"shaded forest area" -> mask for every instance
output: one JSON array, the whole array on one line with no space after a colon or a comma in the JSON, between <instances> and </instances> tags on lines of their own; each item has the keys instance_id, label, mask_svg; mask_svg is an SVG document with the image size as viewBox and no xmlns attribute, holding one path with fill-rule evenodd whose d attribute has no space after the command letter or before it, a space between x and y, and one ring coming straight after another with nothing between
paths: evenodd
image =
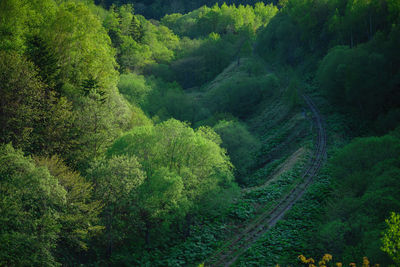
<instances>
[{"instance_id":1,"label":"shaded forest area","mask_svg":"<svg viewBox=\"0 0 400 267\"><path fill-rule=\"evenodd\" d=\"M293 0L260 2L252 1L180 1L2 0L0 4L0 207L0 266L73 266L77 265L144 266L192 266L200 264L223 245L227 235L254 217L256 205L272 205L297 182L307 157L270 187L248 193L249 188L262 185L290 155L288 151L277 149L296 127L308 127L296 114L307 116L300 93L314 94L326 118L330 144L326 167L302 200L292 209L283 222L267 233L237 260L237 266L273 266L299 263L297 256L303 252L316 257L330 252L341 262L358 262L365 256L382 266L400 263L399 247L400 175L400 93L400 2L396 0ZM274 125L268 114L272 111L296 118L285 130ZM298 142L311 148L312 137Z\"/></svg>"}]
</instances>

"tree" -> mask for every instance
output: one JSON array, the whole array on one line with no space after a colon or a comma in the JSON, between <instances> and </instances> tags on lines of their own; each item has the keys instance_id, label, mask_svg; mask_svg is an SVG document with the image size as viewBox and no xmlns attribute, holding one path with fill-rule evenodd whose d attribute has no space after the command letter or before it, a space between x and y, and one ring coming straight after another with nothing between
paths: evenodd
<instances>
[{"instance_id":1,"label":"tree","mask_svg":"<svg viewBox=\"0 0 400 267\"><path fill-rule=\"evenodd\" d=\"M0 2L0 37L1 35L0 48L2 50L6 50L23 51L24 43L24 36L27 30L28 30L25 26L26 20L27 18L28 6L21 1L17 0L6 0Z\"/></svg>"},{"instance_id":2,"label":"tree","mask_svg":"<svg viewBox=\"0 0 400 267\"><path fill-rule=\"evenodd\" d=\"M397 192L400 187L400 163L398 157L400 149L400 141L397 137L390 135L380 137L371 137L355 139L348 145L338 150L329 162L328 169L335 185L332 195L333 199L327 207L324 220L319 227L321 239L316 243L323 244L326 249L330 249L347 261L367 254L375 261L387 266L392 262L380 249L382 245L379 240L384 229L384 221L389 215L389 210L400 210L400 198Z\"/></svg>"},{"instance_id":3,"label":"tree","mask_svg":"<svg viewBox=\"0 0 400 267\"><path fill-rule=\"evenodd\" d=\"M133 205L138 205L135 202L135 195L139 186L142 184L145 178L145 173L141 170L141 166L135 157L119 156L101 160L94 162L88 171L88 175L95 186L95 198L101 200L104 204L104 209L102 213L102 221L105 227L104 235L98 240L98 244L104 244L103 248L105 252L106 257L109 258L113 255L114 251L118 251L129 240L133 241L132 236L134 233L132 229L135 229L136 220L132 214Z\"/></svg>"},{"instance_id":4,"label":"tree","mask_svg":"<svg viewBox=\"0 0 400 267\"><path fill-rule=\"evenodd\" d=\"M260 143L247 129L243 124L237 121L221 121L213 128L221 137L222 141L222 146L227 150L229 155L232 162L235 167L235 171L237 175L237 179L242 182L244 181L246 176L251 169L254 165L256 160L256 153L260 147Z\"/></svg>"},{"instance_id":5,"label":"tree","mask_svg":"<svg viewBox=\"0 0 400 267\"><path fill-rule=\"evenodd\" d=\"M69 134L71 121L73 116L71 103L64 98L57 98L54 92L47 85L42 82L34 65L23 57L13 52L0 52L0 92L2 96L0 102L0 122L2 126L0 132L0 140L5 143L12 142L15 147L22 148L26 151L44 155L52 154L67 150L71 144L71 140Z\"/></svg>"},{"instance_id":6,"label":"tree","mask_svg":"<svg viewBox=\"0 0 400 267\"><path fill-rule=\"evenodd\" d=\"M53 16L41 29L40 35L43 39L54 52L58 60L58 66L60 69L59 82L64 85L63 92L71 97L79 94L83 81L91 77L97 80L98 84L102 90L108 93L115 89L117 81L116 61L114 57L115 53L111 46L111 41L97 16L93 14L85 4L78 2L68 1L60 4Z\"/></svg>"},{"instance_id":7,"label":"tree","mask_svg":"<svg viewBox=\"0 0 400 267\"><path fill-rule=\"evenodd\" d=\"M76 116L73 122L73 132L75 139L75 143L67 157L68 161L82 171L86 170L89 166L89 162L98 158L101 158L106 150L124 129L129 128L132 114L128 103L117 93L108 94L107 96L95 89L89 89L87 96L82 96L76 100L75 109Z\"/></svg>"},{"instance_id":8,"label":"tree","mask_svg":"<svg viewBox=\"0 0 400 267\"><path fill-rule=\"evenodd\" d=\"M142 227L139 232L144 231L143 239L149 245L156 243L154 239L161 226L165 230L163 235L168 235L172 222L177 221L174 228L184 223L182 219L201 205L203 199L207 199L210 194L232 186L232 177L231 165L225 151L219 147L217 135L210 128L201 128L194 132L187 124L171 119L155 126L149 126L137 127L117 140L108 152L108 156L122 155L133 156L137 158L146 174L146 178L143 185L139 187L135 205L136 214L140 218Z\"/></svg>"},{"instance_id":9,"label":"tree","mask_svg":"<svg viewBox=\"0 0 400 267\"><path fill-rule=\"evenodd\" d=\"M361 46L352 49L348 47L339 46L331 50L322 61L317 73L317 79L331 101L339 105L341 105L353 110L365 118L374 118L380 114L383 113L387 95L391 94L391 89L388 83L391 75L387 72L382 72L386 67L385 58L382 54L371 51L369 47L365 46Z\"/></svg>"},{"instance_id":10,"label":"tree","mask_svg":"<svg viewBox=\"0 0 400 267\"><path fill-rule=\"evenodd\" d=\"M0 102L0 122L2 126L0 132L0 138L3 143L13 142L16 147L29 147L32 142L32 134L36 123L40 120L41 112L41 103L45 96L44 85L37 77L37 73L32 63L15 53L0 52L0 91L2 96Z\"/></svg>"},{"instance_id":11,"label":"tree","mask_svg":"<svg viewBox=\"0 0 400 267\"><path fill-rule=\"evenodd\" d=\"M384 231L384 235L382 239L383 247L382 245L382 250L388 254L393 260L397 265L400 264L400 214L397 214L393 212L392 213L390 218L386 220L387 229Z\"/></svg>"},{"instance_id":12,"label":"tree","mask_svg":"<svg viewBox=\"0 0 400 267\"><path fill-rule=\"evenodd\" d=\"M99 215L102 209L103 205L101 200L94 200L93 188L93 184L87 181L77 172L72 170L57 156L53 156L49 158L34 157L37 166L41 166L47 168L52 176L57 179L59 185L65 189L66 193L65 197L66 201L64 206L59 215L58 219L61 225L59 235L57 241L56 251L57 259L65 264L70 265L76 264L80 260L81 252L88 250L88 244L91 239L100 233L103 228L99 223Z\"/></svg>"},{"instance_id":13,"label":"tree","mask_svg":"<svg viewBox=\"0 0 400 267\"><path fill-rule=\"evenodd\" d=\"M66 203L66 190L60 185L58 180L53 176L49 172L45 167L38 167L31 158L24 156L22 151L16 150L10 145L0 145L0 226L0 263L3 265L27 265L50 266L58 266L57 262L53 254L61 227L59 219L62 210Z\"/></svg>"},{"instance_id":14,"label":"tree","mask_svg":"<svg viewBox=\"0 0 400 267\"><path fill-rule=\"evenodd\" d=\"M140 188L136 199L137 203L136 209L142 225L138 230L143 230L143 237L148 248L153 244L151 237L151 233L155 230L160 234L165 230L168 230L170 224L175 220L182 219L187 212L189 207L189 204L187 198L184 193L184 185L181 177L176 173L165 168L160 168L162 169L155 170L151 176L147 177L144 184Z\"/></svg>"},{"instance_id":15,"label":"tree","mask_svg":"<svg viewBox=\"0 0 400 267\"><path fill-rule=\"evenodd\" d=\"M27 53L30 60L38 67L38 71L42 81L48 85L53 87L57 85L60 69L58 65L58 59L48 44L39 36L33 36L28 40L27 49Z\"/></svg>"}]
</instances>

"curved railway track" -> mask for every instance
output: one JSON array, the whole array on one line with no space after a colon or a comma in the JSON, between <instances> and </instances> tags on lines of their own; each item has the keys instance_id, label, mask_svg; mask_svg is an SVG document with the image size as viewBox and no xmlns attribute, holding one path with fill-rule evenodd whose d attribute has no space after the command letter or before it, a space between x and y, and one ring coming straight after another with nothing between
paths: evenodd
<instances>
[{"instance_id":1,"label":"curved railway track","mask_svg":"<svg viewBox=\"0 0 400 267\"><path fill-rule=\"evenodd\" d=\"M313 116L313 121L317 128L317 135L315 152L311 162L305 171L302 176L303 182L292 190L271 210L264 212L249 225L239 234L206 261L206 266L229 266L233 264L239 256L245 252L257 239L277 223L285 214L303 195L317 173L321 167L326 155L326 133L323 120L314 102L306 95L302 95L305 102L311 111Z\"/></svg>"}]
</instances>

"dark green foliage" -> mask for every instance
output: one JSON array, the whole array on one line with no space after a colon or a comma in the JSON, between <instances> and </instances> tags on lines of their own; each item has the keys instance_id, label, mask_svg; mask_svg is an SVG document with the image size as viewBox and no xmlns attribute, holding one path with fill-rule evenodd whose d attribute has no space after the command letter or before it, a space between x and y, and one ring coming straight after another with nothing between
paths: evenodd
<instances>
[{"instance_id":1,"label":"dark green foliage","mask_svg":"<svg viewBox=\"0 0 400 267\"><path fill-rule=\"evenodd\" d=\"M399 16L399 5L393 0L377 1L308 1L296 0L282 2L283 8L258 35L255 47L256 51L268 62L293 65L306 70L306 75L311 74L318 65L318 59L325 57L319 65L317 77L321 90L326 91L329 98L335 105L363 120L360 124L369 124L365 127L384 133L388 129L393 129L398 123L399 116L397 111L400 101L397 93L399 85L398 80L399 58L398 49L393 49L395 43L398 44L399 28L398 24ZM378 118L380 119L376 125L369 123Z\"/></svg>"},{"instance_id":2,"label":"dark green foliage","mask_svg":"<svg viewBox=\"0 0 400 267\"><path fill-rule=\"evenodd\" d=\"M278 85L276 77L272 74L263 76L253 77L247 74L240 73L240 74L224 80L206 92L204 99L208 104L213 112L228 112L240 118L246 118L257 109L257 105L261 103L264 97L272 96Z\"/></svg>"},{"instance_id":3,"label":"dark green foliage","mask_svg":"<svg viewBox=\"0 0 400 267\"><path fill-rule=\"evenodd\" d=\"M317 78L322 87L331 101L337 105L341 106L358 114L361 118L373 120L380 116L381 120L377 126L385 127L382 129L377 129L382 132L390 126L395 126L398 121L398 117L395 112L400 102L399 94L397 93L399 84L398 79L399 74L398 70L399 62L399 57L394 49L394 45L398 40L398 27L395 27L386 39L383 35L379 34L372 40L366 44L352 49L348 47L337 47L331 50L321 63L317 74ZM393 121L388 123L388 118Z\"/></svg>"},{"instance_id":4,"label":"dark green foliage","mask_svg":"<svg viewBox=\"0 0 400 267\"><path fill-rule=\"evenodd\" d=\"M290 265L297 262L297 256L303 253L319 254L324 253L318 248L314 248L310 246L310 242L314 237L315 225L318 221L321 215L321 209L325 202L326 195L331 189L331 185L329 179L323 178L315 182L309 189L307 195L292 208L287 214L285 218L258 240L247 252L240 256L236 264L239 266L258 266L263 265L272 267L279 263L281 266Z\"/></svg>"},{"instance_id":5,"label":"dark green foliage","mask_svg":"<svg viewBox=\"0 0 400 267\"><path fill-rule=\"evenodd\" d=\"M60 69L58 65L58 59L56 55L51 50L50 46L43 40L42 40L40 36L33 36L28 41L28 47L27 51L28 57L38 68L40 77L41 77L42 81L51 86L55 86L58 79L58 74L59 76Z\"/></svg>"},{"instance_id":6,"label":"dark green foliage","mask_svg":"<svg viewBox=\"0 0 400 267\"><path fill-rule=\"evenodd\" d=\"M101 257L107 260L113 261L112 257L126 245L135 246L137 242L134 239L137 228L138 218L136 218L133 209L137 199L136 195L139 186L143 183L145 176L144 172L141 170L141 166L135 157L119 156L95 162L88 171L88 175L95 186L95 195L97 199L101 199L104 204L104 208L102 214L102 222L105 228L103 234L96 239L96 246L100 251Z\"/></svg>"},{"instance_id":7,"label":"dark green foliage","mask_svg":"<svg viewBox=\"0 0 400 267\"><path fill-rule=\"evenodd\" d=\"M73 122L73 135L75 141L71 149L65 156L69 163L77 167L80 171L84 171L89 166L89 162L102 156L106 150L118 136L122 130L130 127L132 114L125 100L118 94L114 94L104 99L103 95L91 89L87 96L82 96L76 99L74 108L75 114Z\"/></svg>"},{"instance_id":8,"label":"dark green foliage","mask_svg":"<svg viewBox=\"0 0 400 267\"><path fill-rule=\"evenodd\" d=\"M400 199L398 195L400 174L399 163L400 142L398 138L388 135L383 137L373 137L356 139L350 144L337 152L331 161L330 170L336 186L333 191L333 200L329 205L326 214L326 220L320 228L320 242L327 250L331 251L336 255L341 255L346 262L360 257L366 253L372 261L386 265L391 262L380 249L381 245L379 239L384 227L384 220L389 216L391 211L398 211L400 207Z\"/></svg>"},{"instance_id":9,"label":"dark green foliage","mask_svg":"<svg viewBox=\"0 0 400 267\"><path fill-rule=\"evenodd\" d=\"M0 90L2 97L0 103L0 122L2 126L0 132L0 140L5 143L11 142L17 147L25 149L27 151L43 154L49 154L57 152L67 148L70 144L67 136L70 130L68 128L72 120L71 105L65 98L56 98L54 93L41 81L35 68L32 63L28 61L23 57L15 53L0 52L0 79L1 81Z\"/></svg>"},{"instance_id":10,"label":"dark green foliage","mask_svg":"<svg viewBox=\"0 0 400 267\"><path fill-rule=\"evenodd\" d=\"M41 113L40 105L44 102L45 94L44 84L37 78L37 73L33 65L22 57L15 53L1 52L0 57L0 88L2 97L1 100L1 139L3 143L13 142L16 146L20 147L24 146L28 147L32 141L32 132L40 119Z\"/></svg>"},{"instance_id":11,"label":"dark green foliage","mask_svg":"<svg viewBox=\"0 0 400 267\"><path fill-rule=\"evenodd\" d=\"M219 34L211 33L201 44L197 49L188 52L187 56L172 63L171 67L175 74L177 80L184 88L188 88L201 85L211 80L232 62L235 58L235 54L237 51L238 40L233 36L228 36L222 39Z\"/></svg>"},{"instance_id":12,"label":"dark green foliage","mask_svg":"<svg viewBox=\"0 0 400 267\"><path fill-rule=\"evenodd\" d=\"M310 1L296 0L294 1L282 1L283 7L279 15L273 18L270 23L260 34L256 45L257 50L265 59L274 60L295 65L303 64L304 61L315 61L315 56L323 56L326 52L328 48L338 44L343 45L348 45L352 47L358 44L372 39L375 33L381 31L387 33L391 30L391 25L395 25L398 21L399 8L395 1L390 0L380 1L321 1L314 0Z\"/></svg>"},{"instance_id":13,"label":"dark green foliage","mask_svg":"<svg viewBox=\"0 0 400 267\"><path fill-rule=\"evenodd\" d=\"M300 42L300 37L298 32L297 25L288 17L282 14L278 14L275 18L271 20L270 24L259 34L256 44L256 51L266 59L278 60L282 62L291 64L295 63L299 61L303 53L299 44Z\"/></svg>"},{"instance_id":14,"label":"dark green foliage","mask_svg":"<svg viewBox=\"0 0 400 267\"><path fill-rule=\"evenodd\" d=\"M260 147L260 143L258 139L251 134L244 125L238 121L221 121L212 128L221 136L222 142L222 147L226 148L232 162L235 167L236 177L237 175L237 181L241 182L246 176L254 165L256 161L256 156L258 151Z\"/></svg>"}]
</instances>

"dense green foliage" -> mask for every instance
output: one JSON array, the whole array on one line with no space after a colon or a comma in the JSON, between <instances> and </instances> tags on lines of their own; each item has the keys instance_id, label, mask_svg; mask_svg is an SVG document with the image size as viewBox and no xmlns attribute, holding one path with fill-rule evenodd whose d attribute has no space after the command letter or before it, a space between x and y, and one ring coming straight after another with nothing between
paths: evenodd
<instances>
[{"instance_id":1,"label":"dense green foliage","mask_svg":"<svg viewBox=\"0 0 400 267\"><path fill-rule=\"evenodd\" d=\"M308 74L312 73L318 68L316 80L332 104L360 119L362 124L368 124L367 129L373 128L381 134L397 126L399 119L398 105L399 71L399 56L397 47L399 42L399 28L400 6L398 1L389 0L381 1L285 1L281 10L259 34L256 44L256 50L266 61L292 65L306 70ZM374 123L367 120L379 120ZM322 63L317 62L323 57Z\"/></svg>"},{"instance_id":2,"label":"dense green foliage","mask_svg":"<svg viewBox=\"0 0 400 267\"><path fill-rule=\"evenodd\" d=\"M203 6L212 6L216 3L222 4L225 3L229 5L253 5L259 2L267 3L272 3L277 4L278 1L274 0L270 1L244 0L228 0L224 1L208 0L177 0L173 1L151 0L95 0L96 3L106 7L113 5L133 4L137 10L138 14L142 14L148 18L153 18L158 19L162 18L165 14L180 13L186 13L194 10L199 8Z\"/></svg>"},{"instance_id":3,"label":"dense green foliage","mask_svg":"<svg viewBox=\"0 0 400 267\"><path fill-rule=\"evenodd\" d=\"M392 213L390 218L386 220L387 226L387 228L384 233L384 237L382 239L383 245L382 250L389 254L397 265L400 263L399 252L400 243L399 245L400 235L400 218L399 214L393 213Z\"/></svg>"},{"instance_id":4,"label":"dense green foliage","mask_svg":"<svg viewBox=\"0 0 400 267\"><path fill-rule=\"evenodd\" d=\"M360 258L364 252L374 261L385 265L389 263L380 250L381 244L379 238L384 228L385 218L389 217L391 211L400 209L400 199L398 193L399 185L399 162L400 140L392 136L385 136L379 138L373 137L357 139L336 153L332 160L330 169L335 183L335 187L332 193L333 197L332 201L329 205L329 211L326 215L326 220L320 228L321 243L336 255L341 255L347 261L351 260L356 255Z\"/></svg>"},{"instance_id":5,"label":"dense green foliage","mask_svg":"<svg viewBox=\"0 0 400 267\"><path fill-rule=\"evenodd\" d=\"M248 130L245 125L237 121L227 121L222 120L218 124L214 126L214 130L221 136L222 142L222 147L226 148L230 156L230 158L235 167L236 172L238 176L242 179L248 175L251 169L256 161L256 157L258 150L260 147L260 143Z\"/></svg>"},{"instance_id":6,"label":"dense green foliage","mask_svg":"<svg viewBox=\"0 0 400 267\"><path fill-rule=\"evenodd\" d=\"M35 265L56 266L58 262L73 263L76 256L81 252L87 250L87 242L90 236L101 230L97 216L101 208L100 201L92 201L92 185L84 180L79 174L70 170L58 158L44 159L39 159L36 164L30 157L24 157L22 151L16 150L10 145L2 145L0 149L1 203L1 265Z\"/></svg>"},{"instance_id":7,"label":"dense green foliage","mask_svg":"<svg viewBox=\"0 0 400 267\"><path fill-rule=\"evenodd\" d=\"M332 49L324 58L318 70L317 77L318 81L326 92L328 98L335 104L353 112L363 119L372 120L379 119L373 126L382 133L386 129L391 129L397 126L399 118L398 103L399 103L398 88L399 84L398 80L400 63L397 48L399 41L399 27L394 27L387 38L382 33L375 35L374 39L363 45L360 45L352 49L346 46L339 46Z\"/></svg>"},{"instance_id":8,"label":"dense green foliage","mask_svg":"<svg viewBox=\"0 0 400 267\"><path fill-rule=\"evenodd\" d=\"M386 134L400 123L400 5L398 0L338 0L226 1L198 0L194 1L84 0L0 0L0 266L134 266L179 266L199 264L225 244L225 239L232 236L266 210L272 209L290 190L299 185L310 154L312 138L308 131L312 119L300 97L302 93L321 95L316 100L328 115L327 124L333 144L328 152L328 163L321 177L317 177L302 201L293 207L284 221L268 232L238 260L238 266L292 264L299 253L317 255L327 252L346 262L368 256L372 261L386 265L398 262L398 237L400 202L399 130ZM345 146L340 146L361 133L366 137L355 139Z\"/></svg>"}]
</instances>

